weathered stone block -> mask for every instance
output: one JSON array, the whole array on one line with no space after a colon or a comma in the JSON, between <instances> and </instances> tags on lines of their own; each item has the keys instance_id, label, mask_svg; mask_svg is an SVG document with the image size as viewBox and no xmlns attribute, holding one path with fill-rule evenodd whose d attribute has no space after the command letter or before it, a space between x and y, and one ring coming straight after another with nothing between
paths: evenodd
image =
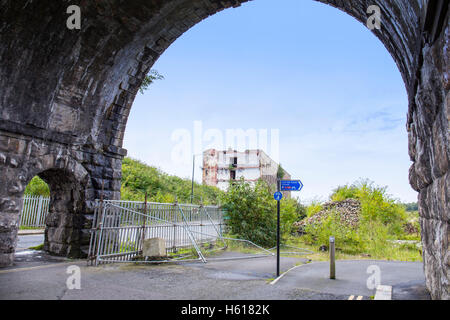
<instances>
[{"instance_id":1,"label":"weathered stone block","mask_svg":"<svg viewBox=\"0 0 450 320\"><path fill-rule=\"evenodd\" d=\"M143 240L143 256L146 257L164 257L167 255L166 251L165 240L161 238L152 238L148 239Z\"/></svg>"}]
</instances>

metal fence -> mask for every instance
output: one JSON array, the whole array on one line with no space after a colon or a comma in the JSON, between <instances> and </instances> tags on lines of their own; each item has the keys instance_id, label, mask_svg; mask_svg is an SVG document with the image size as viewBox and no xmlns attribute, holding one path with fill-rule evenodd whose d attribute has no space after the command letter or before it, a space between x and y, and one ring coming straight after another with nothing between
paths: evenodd
<instances>
[{"instance_id":1,"label":"metal fence","mask_svg":"<svg viewBox=\"0 0 450 320\"><path fill-rule=\"evenodd\" d=\"M23 207L20 218L20 226L27 227L33 227L38 228L45 227L45 220L47 216L49 209L50 198L41 196L25 195L23 201Z\"/></svg>"},{"instance_id":2,"label":"metal fence","mask_svg":"<svg viewBox=\"0 0 450 320\"><path fill-rule=\"evenodd\" d=\"M128 201L107 200L103 201L96 201L89 250L88 263L94 265L110 262L127 262L142 258L143 239L152 238L161 238L165 240L167 255L176 254L182 251L195 250L200 259L205 261L202 253L201 246L215 241L221 237L224 225L222 212L219 207L178 204L170 204Z\"/></svg>"}]
</instances>

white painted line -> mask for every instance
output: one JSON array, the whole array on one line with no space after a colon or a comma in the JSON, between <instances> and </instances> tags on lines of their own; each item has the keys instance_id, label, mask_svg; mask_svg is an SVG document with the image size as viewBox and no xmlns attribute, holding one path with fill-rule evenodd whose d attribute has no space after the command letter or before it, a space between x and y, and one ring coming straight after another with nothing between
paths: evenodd
<instances>
[{"instance_id":1,"label":"white painted line","mask_svg":"<svg viewBox=\"0 0 450 320\"><path fill-rule=\"evenodd\" d=\"M378 285L376 290L376 294L375 295L374 300L392 300L392 286L382 285Z\"/></svg>"},{"instance_id":2,"label":"white painted line","mask_svg":"<svg viewBox=\"0 0 450 320\"><path fill-rule=\"evenodd\" d=\"M357 300L362 300L363 298L363 296L359 296L358 295Z\"/></svg>"},{"instance_id":3,"label":"white painted line","mask_svg":"<svg viewBox=\"0 0 450 320\"><path fill-rule=\"evenodd\" d=\"M354 295L350 295L352 296L349 296L348 300L353 300L354 299Z\"/></svg>"},{"instance_id":4,"label":"white painted line","mask_svg":"<svg viewBox=\"0 0 450 320\"><path fill-rule=\"evenodd\" d=\"M284 276L289 272L295 269L304 265L307 265L305 264L307 263L296 266L293 267L288 270L280 275L279 277L275 279L271 282L270 281L270 285L274 285L275 284Z\"/></svg>"}]
</instances>

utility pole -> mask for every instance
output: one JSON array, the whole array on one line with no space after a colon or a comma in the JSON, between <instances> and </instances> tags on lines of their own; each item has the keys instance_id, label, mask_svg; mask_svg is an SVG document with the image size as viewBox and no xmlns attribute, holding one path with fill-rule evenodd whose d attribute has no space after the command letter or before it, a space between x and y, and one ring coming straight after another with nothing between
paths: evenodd
<instances>
[{"instance_id":1,"label":"utility pole","mask_svg":"<svg viewBox=\"0 0 450 320\"><path fill-rule=\"evenodd\" d=\"M193 203L194 191L194 179L195 163L195 155L193 155L193 159L192 176L191 193L191 199L190 203L192 204Z\"/></svg>"}]
</instances>

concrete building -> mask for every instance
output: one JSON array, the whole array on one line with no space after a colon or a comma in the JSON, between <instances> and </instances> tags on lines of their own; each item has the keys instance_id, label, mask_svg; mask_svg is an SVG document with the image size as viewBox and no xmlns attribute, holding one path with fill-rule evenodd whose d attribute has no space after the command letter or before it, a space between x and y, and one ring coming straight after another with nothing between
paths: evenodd
<instances>
[{"instance_id":1,"label":"concrete building","mask_svg":"<svg viewBox=\"0 0 450 320\"><path fill-rule=\"evenodd\" d=\"M213 149L209 149L203 152L203 184L217 187L225 191L228 187L230 180L239 180L242 176L246 182L255 182L262 178L270 184L276 184L277 178L277 173L279 164L274 161L262 150L247 150L243 152L239 152L235 150L220 151ZM289 180L291 177L285 170L283 179ZM287 192L284 196L289 197L291 192Z\"/></svg>"}]
</instances>

